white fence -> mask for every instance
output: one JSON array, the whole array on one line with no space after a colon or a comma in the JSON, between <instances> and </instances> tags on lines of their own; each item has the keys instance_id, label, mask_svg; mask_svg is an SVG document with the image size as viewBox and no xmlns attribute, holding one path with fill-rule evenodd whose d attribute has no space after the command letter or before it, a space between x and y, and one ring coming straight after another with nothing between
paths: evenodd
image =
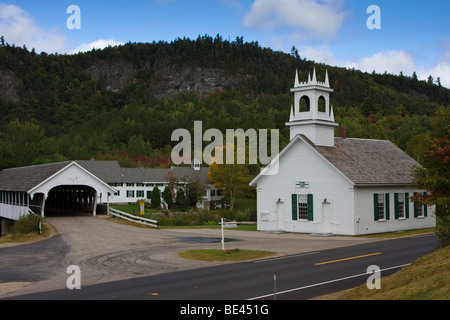
<instances>
[{"instance_id":1,"label":"white fence","mask_svg":"<svg viewBox=\"0 0 450 320\"><path fill-rule=\"evenodd\" d=\"M130 214L111 208L109 208L109 210L108 214L123 219L137 223L150 226L156 228L158 228L158 221L141 217Z\"/></svg>"}]
</instances>

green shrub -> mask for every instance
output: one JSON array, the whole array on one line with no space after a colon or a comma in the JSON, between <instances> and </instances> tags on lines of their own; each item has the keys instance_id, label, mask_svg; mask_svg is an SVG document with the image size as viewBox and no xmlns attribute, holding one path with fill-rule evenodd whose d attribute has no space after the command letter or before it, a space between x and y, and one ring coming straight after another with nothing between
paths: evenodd
<instances>
[{"instance_id":1,"label":"green shrub","mask_svg":"<svg viewBox=\"0 0 450 320\"><path fill-rule=\"evenodd\" d=\"M15 234L25 234L33 232L38 232L39 228L39 223L41 223L41 227L43 228L44 227L43 223L43 219L40 215L30 214L31 215L24 216L15 222L12 231Z\"/></svg>"},{"instance_id":2,"label":"green shrub","mask_svg":"<svg viewBox=\"0 0 450 320\"><path fill-rule=\"evenodd\" d=\"M235 220L238 221L249 221L250 219L250 214L247 212L237 211L235 216Z\"/></svg>"}]
</instances>

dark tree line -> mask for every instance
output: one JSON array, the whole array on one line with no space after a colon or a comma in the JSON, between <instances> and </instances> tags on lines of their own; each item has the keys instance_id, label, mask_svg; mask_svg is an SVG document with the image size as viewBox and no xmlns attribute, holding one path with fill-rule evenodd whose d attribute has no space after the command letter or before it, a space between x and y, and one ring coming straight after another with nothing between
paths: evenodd
<instances>
[{"instance_id":1,"label":"dark tree line","mask_svg":"<svg viewBox=\"0 0 450 320\"><path fill-rule=\"evenodd\" d=\"M420 161L431 129L429 119L441 108L449 108L450 90L441 86L438 80L419 81L414 74L410 76L369 73L328 66L305 60L295 48L288 54L261 47L257 42L245 42L241 36L232 41L206 35L193 40L180 37L172 42L132 43L73 55L37 54L33 50L8 44L3 38L0 44L0 74L13 73L15 77L18 100L6 99L4 88L0 88L0 168L69 159L119 159L124 166L170 166L171 134L175 129L184 128L192 131L195 120L202 120L204 129L215 128L221 130L241 128L277 128L281 130L282 147L290 137L284 123L288 120L293 97L289 92L294 82L294 72L298 69L300 81L305 81L309 72L316 66L318 80L322 80L327 69L330 75L330 83L334 90L332 101L338 122L347 127L348 136L371 138L390 139ZM237 80L236 85L206 96L194 93L181 93L175 98L157 100L147 94L150 84L155 85L158 72L164 65L175 69L196 68L221 70ZM120 90L114 92L106 90L102 84L103 78L93 78L85 71L94 65L108 65L125 62L136 70L135 78Z\"/></svg>"}]
</instances>

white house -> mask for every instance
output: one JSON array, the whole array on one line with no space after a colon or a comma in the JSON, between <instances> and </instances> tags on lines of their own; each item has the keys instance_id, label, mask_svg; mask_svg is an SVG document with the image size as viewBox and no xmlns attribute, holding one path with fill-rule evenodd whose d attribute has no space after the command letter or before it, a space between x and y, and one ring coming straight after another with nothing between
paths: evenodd
<instances>
[{"instance_id":1,"label":"white house","mask_svg":"<svg viewBox=\"0 0 450 320\"><path fill-rule=\"evenodd\" d=\"M175 179L179 184L185 177L198 179L205 187L205 192L201 201L204 208L208 209L211 203L222 200L223 196L221 196L220 191L215 188L213 183L209 180L208 173L209 168L196 166L190 167L154 168L122 168L117 161L102 161L87 160L83 161L77 161L77 163L107 183L116 190L109 199L110 203L129 203L144 199L150 201L151 197L151 193L156 186L162 194L165 188L169 186L171 179ZM173 192L174 199L178 188L175 186Z\"/></svg>"},{"instance_id":2,"label":"white house","mask_svg":"<svg viewBox=\"0 0 450 320\"><path fill-rule=\"evenodd\" d=\"M257 220L258 230L267 231L280 231L319 234L358 235L432 227L436 225L434 207L420 206L410 201L409 197L416 193L425 192L417 189L412 178L412 172L418 163L389 141L347 138L334 136L335 129L338 125L334 120L333 108L330 104L330 94L334 91L329 87L328 72L323 83L316 80L315 69L312 78L308 75L308 81L300 84L297 73L293 91L295 101L291 111L290 120L286 125L290 127L291 141L278 155L279 169L277 175L264 175L264 171L249 184L257 187Z\"/></svg>"}]
</instances>

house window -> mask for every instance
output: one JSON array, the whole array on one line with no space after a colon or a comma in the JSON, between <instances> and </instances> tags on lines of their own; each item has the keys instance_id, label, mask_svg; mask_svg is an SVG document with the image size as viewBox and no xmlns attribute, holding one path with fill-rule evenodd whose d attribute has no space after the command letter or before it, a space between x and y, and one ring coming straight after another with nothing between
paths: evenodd
<instances>
[{"instance_id":1,"label":"house window","mask_svg":"<svg viewBox=\"0 0 450 320\"><path fill-rule=\"evenodd\" d=\"M217 196L216 195L216 190L212 189L211 191L210 189L210 193L211 197Z\"/></svg>"},{"instance_id":2,"label":"house window","mask_svg":"<svg viewBox=\"0 0 450 320\"><path fill-rule=\"evenodd\" d=\"M145 186L144 183L136 183L136 186L139 187L144 187Z\"/></svg>"},{"instance_id":3,"label":"house window","mask_svg":"<svg viewBox=\"0 0 450 320\"><path fill-rule=\"evenodd\" d=\"M417 201L415 202L414 203L414 217L416 218L420 218L427 217L428 213L428 207L425 205L420 205ZM414 193L414 195L419 195L422 193ZM425 192L424 194L426 194Z\"/></svg>"},{"instance_id":4,"label":"house window","mask_svg":"<svg viewBox=\"0 0 450 320\"><path fill-rule=\"evenodd\" d=\"M126 183L126 186L129 187L134 187L134 183Z\"/></svg>"},{"instance_id":5,"label":"house window","mask_svg":"<svg viewBox=\"0 0 450 320\"><path fill-rule=\"evenodd\" d=\"M123 185L123 183L109 183L110 186L115 187L122 187Z\"/></svg>"},{"instance_id":6,"label":"house window","mask_svg":"<svg viewBox=\"0 0 450 320\"><path fill-rule=\"evenodd\" d=\"M389 220L390 218L389 194L390 193L385 193L387 194L374 194L374 215L375 221L384 220Z\"/></svg>"},{"instance_id":7,"label":"house window","mask_svg":"<svg viewBox=\"0 0 450 320\"><path fill-rule=\"evenodd\" d=\"M127 190L126 196L128 197L126 198L134 198L134 190Z\"/></svg>"},{"instance_id":8,"label":"house window","mask_svg":"<svg viewBox=\"0 0 450 320\"><path fill-rule=\"evenodd\" d=\"M292 194L292 220L301 220L312 221L314 220L313 213L313 194Z\"/></svg>"},{"instance_id":9,"label":"house window","mask_svg":"<svg viewBox=\"0 0 450 320\"><path fill-rule=\"evenodd\" d=\"M385 195L381 194L379 195L378 196L378 216L379 220L384 220L385 218L385 205L384 196Z\"/></svg>"},{"instance_id":10,"label":"house window","mask_svg":"<svg viewBox=\"0 0 450 320\"><path fill-rule=\"evenodd\" d=\"M398 218L405 218L405 208L404 195L402 192L400 195L399 193L397 205L398 207Z\"/></svg>"},{"instance_id":11,"label":"house window","mask_svg":"<svg viewBox=\"0 0 450 320\"><path fill-rule=\"evenodd\" d=\"M143 190L139 190L135 192L137 193L136 194L138 198L144 198L144 191Z\"/></svg>"},{"instance_id":12,"label":"house window","mask_svg":"<svg viewBox=\"0 0 450 320\"><path fill-rule=\"evenodd\" d=\"M395 218L398 219L405 219L409 218L409 193L396 193L394 194L395 208Z\"/></svg>"}]
</instances>

